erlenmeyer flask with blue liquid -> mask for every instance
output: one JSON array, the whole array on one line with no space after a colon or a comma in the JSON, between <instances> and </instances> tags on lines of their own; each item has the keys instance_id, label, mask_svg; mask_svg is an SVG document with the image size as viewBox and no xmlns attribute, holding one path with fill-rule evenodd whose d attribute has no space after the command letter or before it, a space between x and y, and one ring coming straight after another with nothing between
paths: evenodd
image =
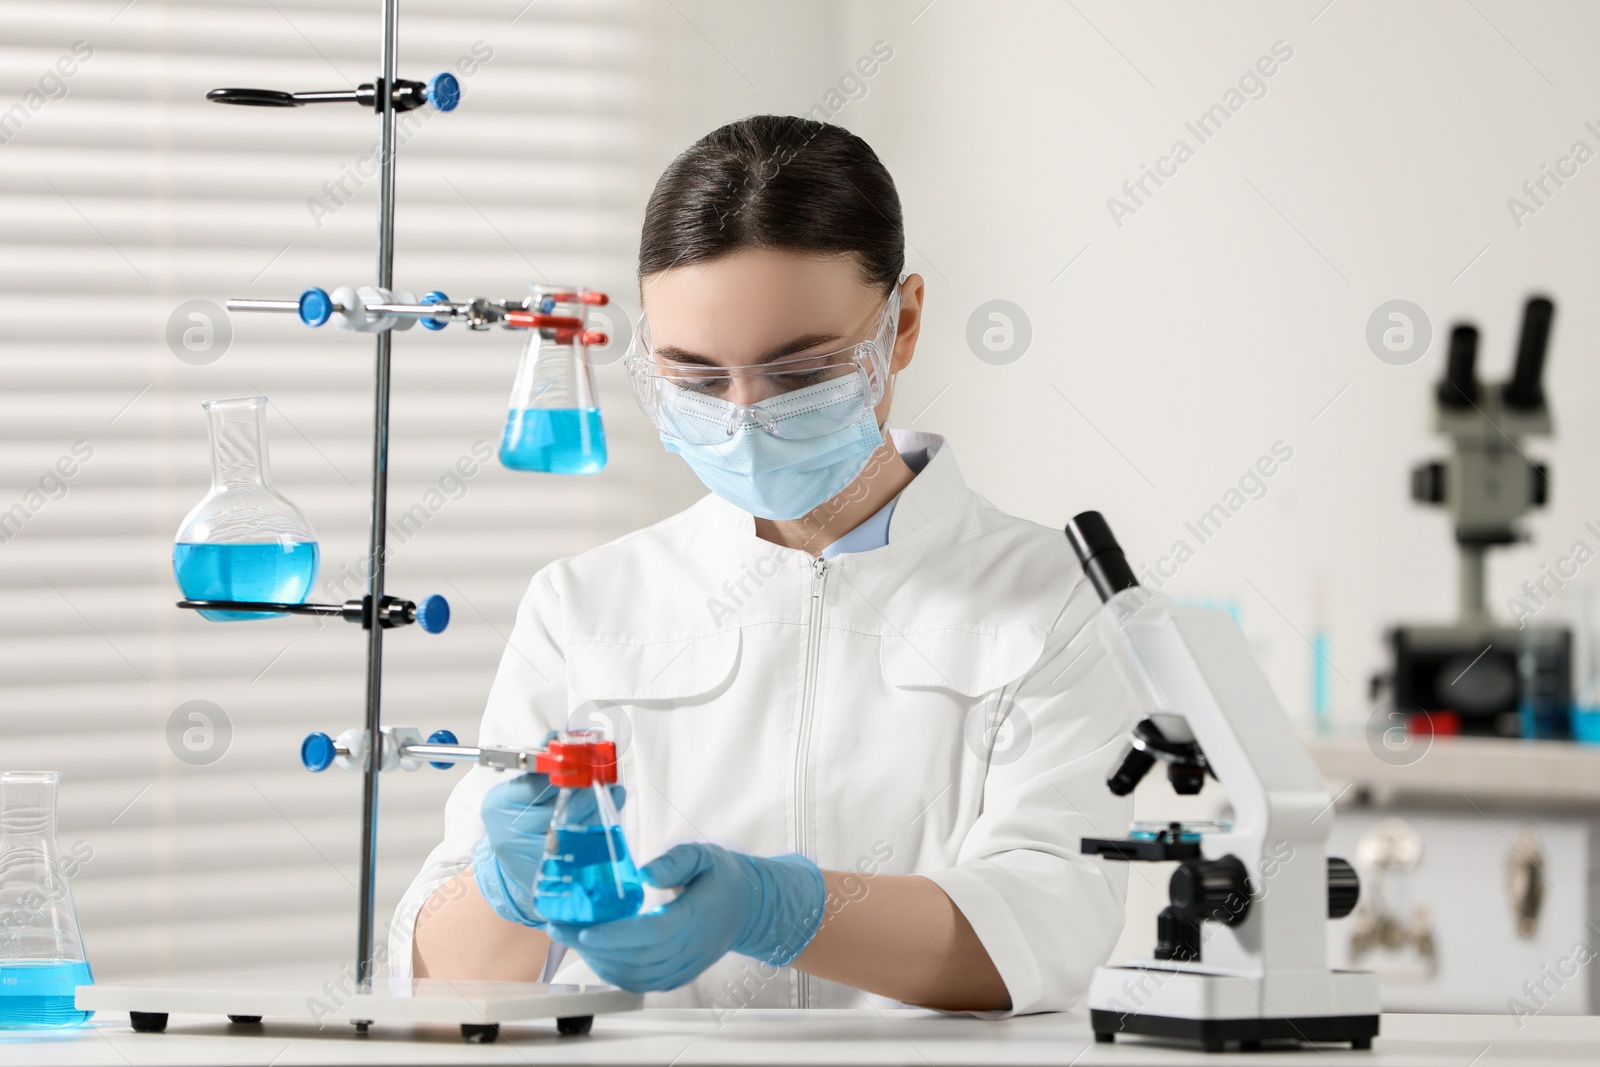
<instances>
[{"instance_id":1,"label":"erlenmeyer flask with blue liquid","mask_svg":"<svg viewBox=\"0 0 1600 1067\"><path fill-rule=\"evenodd\" d=\"M94 983L57 834L57 793L60 771L4 771L0 773L0 1028L44 1029L83 1025L94 1013L75 1007L75 987Z\"/></svg>"},{"instance_id":2,"label":"erlenmeyer flask with blue liquid","mask_svg":"<svg viewBox=\"0 0 1600 1067\"><path fill-rule=\"evenodd\" d=\"M194 600L302 603L312 588L319 562L319 545L310 525L297 507L272 487L269 474L265 426L265 396L204 401L209 421L212 467L212 488L183 521L175 538L173 564L178 585L186 598ZM283 612L200 609L200 614L213 621L239 621L283 616Z\"/></svg>"},{"instance_id":3,"label":"erlenmeyer flask with blue liquid","mask_svg":"<svg viewBox=\"0 0 1600 1067\"><path fill-rule=\"evenodd\" d=\"M574 924L600 923L635 915L643 904L643 886L629 850L610 789L617 781L617 750L614 742L604 740L596 730L563 731L537 758L535 767L560 789L546 840L545 853L535 887L535 908L546 920Z\"/></svg>"},{"instance_id":4,"label":"erlenmeyer flask with blue liquid","mask_svg":"<svg viewBox=\"0 0 1600 1067\"><path fill-rule=\"evenodd\" d=\"M510 399L510 409L500 448L501 463L509 469L564 474L592 474L603 469L608 456L592 370L586 358L585 330L580 328L530 328ZM532 288L527 304L529 310L583 322L589 307L579 300L576 287Z\"/></svg>"}]
</instances>

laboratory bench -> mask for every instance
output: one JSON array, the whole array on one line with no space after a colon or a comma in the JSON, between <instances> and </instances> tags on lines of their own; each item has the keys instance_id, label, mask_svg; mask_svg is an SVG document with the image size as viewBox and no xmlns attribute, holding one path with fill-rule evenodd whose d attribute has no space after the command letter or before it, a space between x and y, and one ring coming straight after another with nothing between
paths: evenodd
<instances>
[{"instance_id":1,"label":"laboratory bench","mask_svg":"<svg viewBox=\"0 0 1600 1067\"><path fill-rule=\"evenodd\" d=\"M495 1044L466 1044L454 1026L374 1026L366 1036L357 1036L348 1025L275 1020L245 1029L211 1016L173 1015L165 1033L134 1033L122 1013L102 1012L81 1029L46 1032L0 1031L0 1063L10 1067L127 1067L200 1065L274 1067L357 1064L593 1064L690 1066L706 1064L961 1065L1241 1064L1334 1067L1342 1063L1450 1067L1493 1067L1504 1064L1600 1064L1600 1017L1472 1015L1386 1015L1370 1052L1339 1046L1209 1054L1132 1039L1096 1045L1084 1013L1043 1014L990 1021L910 1009L801 1010L747 1009L726 1014L697 1009L657 1009L598 1016L589 1036L560 1037L551 1022L505 1023Z\"/></svg>"},{"instance_id":2,"label":"laboratory bench","mask_svg":"<svg viewBox=\"0 0 1600 1067\"><path fill-rule=\"evenodd\" d=\"M1385 1010L1425 1013L1505 1012L1513 1003L1547 1014L1590 1015L1600 1012L1600 972L1580 962L1600 946L1600 745L1478 737L1423 737L1404 750L1387 748L1382 737L1346 736L1308 739L1308 748L1338 802L1327 851L1355 862L1362 880L1361 913L1329 924L1329 961L1333 966L1378 972Z\"/></svg>"},{"instance_id":3,"label":"laboratory bench","mask_svg":"<svg viewBox=\"0 0 1600 1067\"><path fill-rule=\"evenodd\" d=\"M1528 741L1510 738L1439 736L1418 739L1410 750L1387 750L1381 738L1343 734L1307 738L1307 747L1332 790L1341 795L1341 804L1354 800L1381 806L1403 803L1468 807L1472 805L1563 811L1600 811L1600 745L1558 741Z\"/></svg>"}]
</instances>

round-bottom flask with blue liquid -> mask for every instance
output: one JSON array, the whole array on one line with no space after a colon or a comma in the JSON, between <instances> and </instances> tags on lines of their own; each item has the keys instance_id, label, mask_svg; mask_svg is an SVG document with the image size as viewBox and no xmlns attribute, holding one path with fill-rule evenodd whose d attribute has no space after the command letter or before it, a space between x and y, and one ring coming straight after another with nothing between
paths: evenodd
<instances>
[{"instance_id":1,"label":"round-bottom flask with blue liquid","mask_svg":"<svg viewBox=\"0 0 1600 1067\"><path fill-rule=\"evenodd\" d=\"M269 476L264 414L267 398L258 396L206 401L202 406L209 418L212 466L212 488L182 522L174 542L173 565L178 585L186 599L291 603L303 602L312 589L319 565L319 545L310 525L295 505L273 487ZM213 621L240 621L280 616L285 613L202 609L199 614Z\"/></svg>"}]
</instances>

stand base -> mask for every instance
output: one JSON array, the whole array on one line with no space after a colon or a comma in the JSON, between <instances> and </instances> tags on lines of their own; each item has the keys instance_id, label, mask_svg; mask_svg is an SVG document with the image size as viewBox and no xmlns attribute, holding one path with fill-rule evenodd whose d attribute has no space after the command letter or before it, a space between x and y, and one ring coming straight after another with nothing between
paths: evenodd
<instances>
[{"instance_id":1,"label":"stand base","mask_svg":"<svg viewBox=\"0 0 1600 1067\"><path fill-rule=\"evenodd\" d=\"M319 1024L348 1020L362 1034L372 1022L458 1024L465 1040L476 1043L494 1041L502 1022L554 1017L561 1035L589 1034L594 1015L641 1009L644 997L608 986L434 979L375 979L371 991L355 992L353 980L317 975L222 974L213 976L151 979L77 986L75 1001L80 1010L128 1011L133 1030L156 1033L165 1029L169 1012L226 1015L236 1031L259 1035L262 1017L294 1018Z\"/></svg>"},{"instance_id":2,"label":"stand base","mask_svg":"<svg viewBox=\"0 0 1600 1067\"><path fill-rule=\"evenodd\" d=\"M1117 1034L1134 1034L1196 1043L1206 1052L1223 1052L1230 1041L1239 1043L1241 1051L1259 1051L1264 1041L1349 1042L1352 1049L1369 1049L1379 1030L1379 1016L1318 1016L1295 1018L1194 1019L1122 1013L1091 1009L1090 1018L1096 1041L1102 1043L1113 1042Z\"/></svg>"}]
</instances>

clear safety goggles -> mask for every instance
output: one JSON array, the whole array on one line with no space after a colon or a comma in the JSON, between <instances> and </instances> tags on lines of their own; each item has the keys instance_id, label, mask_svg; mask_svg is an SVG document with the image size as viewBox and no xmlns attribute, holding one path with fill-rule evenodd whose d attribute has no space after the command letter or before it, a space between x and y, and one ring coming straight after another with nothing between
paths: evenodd
<instances>
[{"instance_id":1,"label":"clear safety goggles","mask_svg":"<svg viewBox=\"0 0 1600 1067\"><path fill-rule=\"evenodd\" d=\"M900 309L900 286L896 285L880 315L870 338L843 349L748 366L720 367L675 362L653 355L647 318L641 315L624 365L638 403L659 432L693 444L723 443L744 428L758 428L779 438L804 439L832 434L854 423L881 401L885 391Z\"/></svg>"}]
</instances>

